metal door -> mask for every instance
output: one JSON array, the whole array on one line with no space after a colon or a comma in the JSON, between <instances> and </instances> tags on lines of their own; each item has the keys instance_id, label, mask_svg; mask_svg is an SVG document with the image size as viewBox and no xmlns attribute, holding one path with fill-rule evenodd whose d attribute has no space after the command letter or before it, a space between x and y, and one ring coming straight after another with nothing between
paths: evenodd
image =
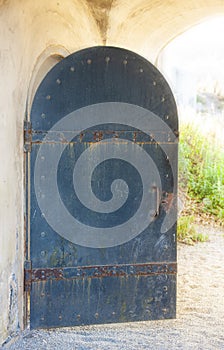
<instances>
[{"instance_id":1,"label":"metal door","mask_svg":"<svg viewBox=\"0 0 224 350\"><path fill-rule=\"evenodd\" d=\"M30 118L26 121L25 136L25 148L27 152L27 259L25 269L25 283L27 294L30 294L30 328L42 328L102 323L175 318L176 292L176 242L177 144L178 124L176 107L172 93L164 78L155 67L139 55L123 49L110 47L93 47L75 53L62 60L47 75L38 88L33 103Z\"/></svg>"}]
</instances>

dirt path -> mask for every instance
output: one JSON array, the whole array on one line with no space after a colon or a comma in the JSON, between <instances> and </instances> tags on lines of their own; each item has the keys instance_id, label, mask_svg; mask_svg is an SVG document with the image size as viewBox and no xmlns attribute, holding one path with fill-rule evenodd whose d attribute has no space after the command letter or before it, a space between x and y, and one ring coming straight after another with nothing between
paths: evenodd
<instances>
[{"instance_id":1,"label":"dirt path","mask_svg":"<svg viewBox=\"0 0 224 350\"><path fill-rule=\"evenodd\" d=\"M203 232L209 234L210 239L209 242L198 244L194 246L178 245L178 285L177 320L144 322L113 325L106 325L82 327L50 331L38 331L26 332L18 338L14 344L8 344L5 348L12 350L19 349L30 350L34 349L43 350L52 349L68 350L72 349L76 350L121 350L141 350L146 349L173 350L177 349L192 350L192 349L211 350L224 349L224 231L208 228L203 228Z\"/></svg>"}]
</instances>

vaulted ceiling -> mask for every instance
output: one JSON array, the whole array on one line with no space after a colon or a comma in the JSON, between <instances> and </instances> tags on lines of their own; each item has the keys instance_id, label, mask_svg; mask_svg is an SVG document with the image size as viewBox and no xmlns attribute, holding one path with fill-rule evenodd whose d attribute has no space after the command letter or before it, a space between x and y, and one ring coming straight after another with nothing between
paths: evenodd
<instances>
[{"instance_id":1,"label":"vaulted ceiling","mask_svg":"<svg viewBox=\"0 0 224 350\"><path fill-rule=\"evenodd\" d=\"M224 1L222 0L136 0L86 0L87 3L98 25L103 43L109 45L122 46L137 51L143 55L149 57L154 60L162 48L170 41L178 35L195 25L214 16L224 15Z\"/></svg>"}]
</instances>

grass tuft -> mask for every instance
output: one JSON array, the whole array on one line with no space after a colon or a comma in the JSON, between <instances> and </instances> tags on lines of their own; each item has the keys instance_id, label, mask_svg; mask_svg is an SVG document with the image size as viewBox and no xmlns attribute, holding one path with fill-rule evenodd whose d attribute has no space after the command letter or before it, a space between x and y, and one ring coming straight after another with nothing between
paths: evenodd
<instances>
[{"instance_id":1,"label":"grass tuft","mask_svg":"<svg viewBox=\"0 0 224 350\"><path fill-rule=\"evenodd\" d=\"M208 241L208 235L205 235L197 232L194 222L195 219L194 216L183 216L178 219L177 228L177 235L178 241L187 244L192 245L197 242L204 242Z\"/></svg>"}]
</instances>

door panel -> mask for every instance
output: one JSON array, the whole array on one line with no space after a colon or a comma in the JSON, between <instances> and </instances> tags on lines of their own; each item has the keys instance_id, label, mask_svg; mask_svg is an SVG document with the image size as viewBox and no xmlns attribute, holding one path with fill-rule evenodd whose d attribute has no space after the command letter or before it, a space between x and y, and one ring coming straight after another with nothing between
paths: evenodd
<instances>
[{"instance_id":1,"label":"door panel","mask_svg":"<svg viewBox=\"0 0 224 350\"><path fill-rule=\"evenodd\" d=\"M159 319L175 317L176 289L176 238L177 150L178 121L174 99L169 87L159 71L143 58L127 50L109 47L95 47L77 52L64 59L49 72L37 90L31 111L32 137L30 160L30 190L28 194L30 202L30 257L31 265L25 271L27 288L31 295L30 316L31 328L43 328L87 324Z\"/></svg>"}]
</instances>

